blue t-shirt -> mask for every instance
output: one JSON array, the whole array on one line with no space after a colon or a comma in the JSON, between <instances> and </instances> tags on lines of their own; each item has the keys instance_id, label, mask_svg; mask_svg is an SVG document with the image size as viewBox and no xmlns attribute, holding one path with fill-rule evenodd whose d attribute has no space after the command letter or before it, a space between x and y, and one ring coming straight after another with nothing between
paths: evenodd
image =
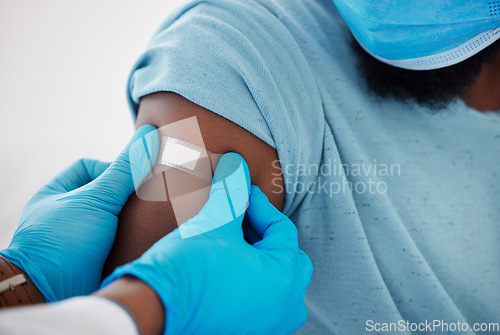
<instances>
[{"instance_id":1,"label":"blue t-shirt","mask_svg":"<svg viewBox=\"0 0 500 335\"><path fill-rule=\"evenodd\" d=\"M140 97L158 91L172 91L240 125L277 150L284 175L287 192L284 211L298 227L300 247L309 255L314 265L312 282L307 292L308 320L298 333L311 334L374 334L375 323L428 322L435 320L452 323L500 322L500 115L478 112L457 101L436 114L419 105L378 99L368 93L357 69L349 32L331 0L193 0L168 17L134 67L129 84L129 100L136 113ZM380 332L386 334L402 334L401 330Z\"/></svg>"}]
</instances>

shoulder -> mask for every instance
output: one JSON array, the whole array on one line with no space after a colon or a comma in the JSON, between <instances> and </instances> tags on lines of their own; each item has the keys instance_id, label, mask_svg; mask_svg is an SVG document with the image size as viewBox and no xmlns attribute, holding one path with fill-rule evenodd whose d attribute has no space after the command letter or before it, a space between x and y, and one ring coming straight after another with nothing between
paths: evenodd
<instances>
[{"instance_id":1,"label":"shoulder","mask_svg":"<svg viewBox=\"0 0 500 335\"><path fill-rule=\"evenodd\" d=\"M254 162L249 162L251 172L254 165L253 181L255 173L262 175L262 185L272 182L273 162L278 156L282 165L296 165L302 160L311 160L311 148L320 147L322 142L323 109L315 75L304 52L307 47L302 41L306 38L309 16L299 16L300 8L292 5L308 3L312 1L286 0L209 0L189 2L167 18L157 31L151 42L133 69L129 81L129 102L136 113L141 102L141 115L150 115L145 119L139 116L143 122L166 124L169 120L158 120L159 115L168 116L178 115L181 105L186 106L186 112L197 110L199 118L209 117L207 124L217 141L216 151L236 150L246 158L255 155ZM156 111L149 106L146 113L146 100L141 98L159 92L174 92L182 98L162 95ZM270 149L269 157L261 153ZM225 143L229 146L219 146Z\"/></svg>"}]
</instances>

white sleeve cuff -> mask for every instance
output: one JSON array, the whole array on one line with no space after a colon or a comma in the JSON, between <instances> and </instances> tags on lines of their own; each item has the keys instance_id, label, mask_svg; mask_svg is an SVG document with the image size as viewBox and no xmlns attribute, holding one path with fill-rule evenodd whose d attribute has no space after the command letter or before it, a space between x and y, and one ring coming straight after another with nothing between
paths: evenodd
<instances>
[{"instance_id":1,"label":"white sleeve cuff","mask_svg":"<svg viewBox=\"0 0 500 335\"><path fill-rule=\"evenodd\" d=\"M83 335L92 334L101 335L99 334L139 335L138 329L134 320L127 310L115 302L101 297L89 296L91 297L80 297L74 298L61 302L44 305L8 309L0 312L0 333L4 335L31 334L41 335L50 334L56 335L63 334Z\"/></svg>"}]
</instances>

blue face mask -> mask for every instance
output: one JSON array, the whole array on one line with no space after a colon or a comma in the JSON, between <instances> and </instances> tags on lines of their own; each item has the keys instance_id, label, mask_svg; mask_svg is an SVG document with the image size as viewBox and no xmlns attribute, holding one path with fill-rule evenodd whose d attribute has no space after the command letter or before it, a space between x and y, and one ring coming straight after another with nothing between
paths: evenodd
<instances>
[{"instance_id":1,"label":"blue face mask","mask_svg":"<svg viewBox=\"0 0 500 335\"><path fill-rule=\"evenodd\" d=\"M362 47L373 56L383 62L397 67L414 70L426 70L440 68L456 64L472 56L485 48L500 38L500 0L333 0L339 12Z\"/></svg>"}]
</instances>

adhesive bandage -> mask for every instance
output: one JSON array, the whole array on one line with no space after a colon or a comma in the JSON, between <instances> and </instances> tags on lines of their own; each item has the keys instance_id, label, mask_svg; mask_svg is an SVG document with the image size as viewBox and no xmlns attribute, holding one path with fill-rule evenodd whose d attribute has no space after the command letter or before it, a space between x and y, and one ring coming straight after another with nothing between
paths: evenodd
<instances>
[{"instance_id":1,"label":"adhesive bandage","mask_svg":"<svg viewBox=\"0 0 500 335\"><path fill-rule=\"evenodd\" d=\"M150 173L144 180L134 177L134 183L136 194L141 200L165 202L177 197L211 186L211 181L220 155L214 154L206 150L199 126L196 117L190 117L158 128L160 140L156 162L152 168ZM131 148L135 155L144 150L150 157L144 141L136 141ZM195 176L186 179L185 173Z\"/></svg>"},{"instance_id":2,"label":"adhesive bandage","mask_svg":"<svg viewBox=\"0 0 500 335\"><path fill-rule=\"evenodd\" d=\"M180 226L198 213L208 200L212 186L212 178L219 160L222 155L213 153L206 150L196 116L169 124L157 129L160 136L160 143L156 163L147 177L138 186L134 177L137 198L142 200L160 202L170 202L172 206L177 223ZM180 229L182 237L193 236L202 232L201 226ZM148 148L145 147L145 142L138 141L132 145L136 155L141 149L149 158ZM234 211L230 195L228 193L228 203L226 207ZM203 228L210 230L216 226ZM228 216L232 218L230 210ZM220 226L226 222L219 222Z\"/></svg>"},{"instance_id":3,"label":"adhesive bandage","mask_svg":"<svg viewBox=\"0 0 500 335\"><path fill-rule=\"evenodd\" d=\"M166 137L165 142L163 147L163 151L160 163L161 164L173 167L189 173L194 173L198 161L205 149L181 140L169 137Z\"/></svg>"},{"instance_id":4,"label":"adhesive bandage","mask_svg":"<svg viewBox=\"0 0 500 335\"><path fill-rule=\"evenodd\" d=\"M219 155L209 152L205 148L180 139L166 136L160 138L160 146L159 157L157 163L166 166L191 174L203 179L211 181L212 176L215 170ZM156 169L157 171L162 169Z\"/></svg>"}]
</instances>

